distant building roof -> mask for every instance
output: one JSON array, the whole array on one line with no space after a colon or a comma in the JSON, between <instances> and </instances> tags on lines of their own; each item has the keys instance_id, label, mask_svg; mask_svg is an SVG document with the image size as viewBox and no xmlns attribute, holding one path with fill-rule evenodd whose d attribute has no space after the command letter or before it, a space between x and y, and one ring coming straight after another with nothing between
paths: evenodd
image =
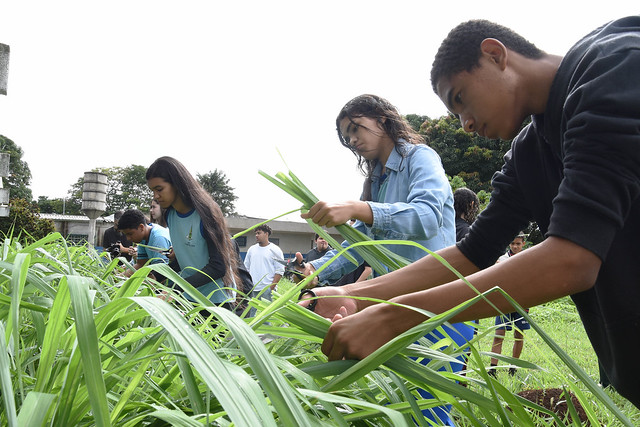
<instances>
[{"instance_id":1,"label":"distant building roof","mask_svg":"<svg viewBox=\"0 0 640 427\"><path fill-rule=\"evenodd\" d=\"M281 221L275 220L268 223L274 232L295 233L306 233L313 234L314 232L305 221ZM240 215L234 215L226 218L229 227L235 229L246 230L267 219L249 217ZM54 221L79 222L88 222L89 218L84 215L68 215L53 213L39 213L38 215L44 219L49 219ZM113 223L114 215L96 218L96 221L103 223ZM339 235L334 227L327 230L332 235Z\"/></svg>"},{"instance_id":2,"label":"distant building roof","mask_svg":"<svg viewBox=\"0 0 640 427\"><path fill-rule=\"evenodd\" d=\"M88 217L84 215L71 215L52 213L38 213L39 216L44 219L49 219L55 221L78 221L80 222L89 221ZM95 220L98 222L113 222L113 215L105 217L100 217Z\"/></svg>"}]
</instances>

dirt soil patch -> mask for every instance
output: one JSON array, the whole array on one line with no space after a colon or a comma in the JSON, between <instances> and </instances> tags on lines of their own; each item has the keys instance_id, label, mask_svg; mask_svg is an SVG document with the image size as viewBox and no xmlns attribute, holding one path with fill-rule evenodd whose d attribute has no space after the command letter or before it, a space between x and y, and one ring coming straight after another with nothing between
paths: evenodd
<instances>
[{"instance_id":1,"label":"dirt soil patch","mask_svg":"<svg viewBox=\"0 0 640 427\"><path fill-rule=\"evenodd\" d=\"M524 398L556 413L561 419L565 419L569 413L569 420L573 419L568 411L568 407L565 390L558 388L550 388L548 389L534 389L522 391L516 394ZM572 403L575 408L581 423L587 421L586 413L578 400L574 394L567 390L566 393L570 394Z\"/></svg>"}]
</instances>

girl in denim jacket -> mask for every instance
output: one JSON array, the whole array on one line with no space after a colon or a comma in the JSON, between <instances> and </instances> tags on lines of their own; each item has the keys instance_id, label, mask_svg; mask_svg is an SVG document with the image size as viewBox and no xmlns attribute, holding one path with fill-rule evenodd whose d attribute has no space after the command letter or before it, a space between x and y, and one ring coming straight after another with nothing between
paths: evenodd
<instances>
[{"instance_id":1,"label":"girl in denim jacket","mask_svg":"<svg viewBox=\"0 0 640 427\"><path fill-rule=\"evenodd\" d=\"M387 100L374 95L361 95L348 102L341 110L336 120L338 135L342 144L356 155L359 167L366 176L360 200L337 203L319 202L301 217L310 219L320 226L332 227L356 218L355 227L375 240L404 240L415 241L430 250L435 251L455 244L455 215L452 192L437 152L425 145L423 139ZM357 267L344 257L340 257L324 269L319 276L319 282L333 282ZM456 329L446 328L447 334L462 346L473 337L473 327L461 323L452 325ZM414 262L428 254L420 248L406 245L388 245L390 249ZM450 407L438 407L423 411L427 418L437 421L439 425L453 425L448 415ZM310 273L330 260L338 252L332 249L324 257L306 264L306 273ZM443 337L440 333L426 336L433 342ZM453 371L460 371L463 365L454 363L450 365ZM431 397L425 390L418 390L425 398ZM363 261L354 251L350 251L358 260Z\"/></svg>"}]
</instances>

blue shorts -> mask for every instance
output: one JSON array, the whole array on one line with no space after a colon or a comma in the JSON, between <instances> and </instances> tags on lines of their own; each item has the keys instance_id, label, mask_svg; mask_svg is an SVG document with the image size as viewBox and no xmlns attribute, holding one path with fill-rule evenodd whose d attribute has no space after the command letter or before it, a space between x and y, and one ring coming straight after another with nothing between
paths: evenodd
<instances>
[{"instance_id":1,"label":"blue shorts","mask_svg":"<svg viewBox=\"0 0 640 427\"><path fill-rule=\"evenodd\" d=\"M522 331L530 329L530 325L528 321L524 319L520 313L516 312L512 312L504 315L505 316L497 316L495 320L496 328L498 330L504 330L511 331L513 326Z\"/></svg>"}]
</instances>

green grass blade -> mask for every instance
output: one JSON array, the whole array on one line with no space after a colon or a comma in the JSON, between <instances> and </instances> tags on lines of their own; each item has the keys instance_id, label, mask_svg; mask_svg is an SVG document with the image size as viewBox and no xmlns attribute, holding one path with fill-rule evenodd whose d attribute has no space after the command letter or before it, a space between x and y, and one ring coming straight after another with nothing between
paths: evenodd
<instances>
[{"instance_id":1,"label":"green grass blade","mask_svg":"<svg viewBox=\"0 0 640 427\"><path fill-rule=\"evenodd\" d=\"M131 364L137 365L127 385L125 390L121 393L118 401L111 412L111 422L113 425L118 424L118 420L121 412L130 404L135 392L141 387L141 383L151 365L157 363L156 358L160 342L166 335L163 331L150 339L146 340L133 354L130 352L122 359L118 361L118 368L128 369L124 366ZM112 376L118 374L114 368L111 372Z\"/></svg>"},{"instance_id":2,"label":"green grass blade","mask_svg":"<svg viewBox=\"0 0 640 427\"><path fill-rule=\"evenodd\" d=\"M189 362L185 357L178 355L177 357L177 361L182 377L186 391L194 413L199 414L204 412L205 408L203 400L200 395L196 378Z\"/></svg>"},{"instance_id":3,"label":"green grass blade","mask_svg":"<svg viewBox=\"0 0 640 427\"><path fill-rule=\"evenodd\" d=\"M49 311L48 307L44 307L21 300L19 303L20 305L20 309L25 309L42 313L48 313ZM0 305L11 306L13 299L9 296L0 293Z\"/></svg>"},{"instance_id":4,"label":"green grass blade","mask_svg":"<svg viewBox=\"0 0 640 427\"><path fill-rule=\"evenodd\" d=\"M305 197L310 203L309 207L318 202L319 200L302 182L292 171L289 171L289 175L291 179L291 181Z\"/></svg>"},{"instance_id":5,"label":"green grass blade","mask_svg":"<svg viewBox=\"0 0 640 427\"><path fill-rule=\"evenodd\" d=\"M16 406L12 384L11 372L11 363L8 354L8 350L5 338L0 341L0 382L5 416L8 424L11 427L17 426L18 424L16 412ZM3 322L0 322L0 337L5 337L5 330Z\"/></svg>"},{"instance_id":6,"label":"green grass blade","mask_svg":"<svg viewBox=\"0 0 640 427\"><path fill-rule=\"evenodd\" d=\"M31 255L27 253L18 253L15 257L11 274L12 301L10 309L10 314L7 324L6 338L7 342L11 339L13 351L16 355L19 353L20 339L20 306L30 264ZM20 400L24 400L24 388L22 379L23 373L21 369L16 369L16 381L18 385Z\"/></svg>"},{"instance_id":7,"label":"green grass blade","mask_svg":"<svg viewBox=\"0 0 640 427\"><path fill-rule=\"evenodd\" d=\"M169 425L173 426L188 427L202 427L203 424L182 412L175 410L159 409L149 414L149 415L164 421Z\"/></svg>"},{"instance_id":8,"label":"green grass blade","mask_svg":"<svg viewBox=\"0 0 640 427\"><path fill-rule=\"evenodd\" d=\"M288 383L271 359L271 355L266 350L264 345L252 329L232 312L221 308L212 308L214 313L223 320L232 333L235 340L238 344L270 400L283 425L301 425L299 421L307 418L306 414Z\"/></svg>"},{"instance_id":9,"label":"green grass blade","mask_svg":"<svg viewBox=\"0 0 640 427\"><path fill-rule=\"evenodd\" d=\"M18 416L18 425L22 427L43 426L47 418L47 414L53 403L56 396L53 394L37 392L33 391L28 393Z\"/></svg>"},{"instance_id":10,"label":"green grass blade","mask_svg":"<svg viewBox=\"0 0 640 427\"><path fill-rule=\"evenodd\" d=\"M236 234L232 236L232 239L235 239L241 236L250 232L260 226L267 223L275 220L281 217L300 211L300 208L297 208L290 211L284 213L272 218L254 225L251 227Z\"/></svg>"},{"instance_id":11,"label":"green grass blade","mask_svg":"<svg viewBox=\"0 0 640 427\"><path fill-rule=\"evenodd\" d=\"M388 417L390 421L390 425L397 426L409 426L402 414L385 406L375 404L342 396L339 396L314 390L300 389L299 391L305 395L326 401L335 403L346 404L355 407L373 409L378 412L382 413Z\"/></svg>"},{"instance_id":12,"label":"green grass blade","mask_svg":"<svg viewBox=\"0 0 640 427\"><path fill-rule=\"evenodd\" d=\"M168 304L156 298L150 297L132 297L131 299L143 308L159 323L168 330L210 389L216 396L235 424L251 426L266 425L272 425L273 420L258 417L255 407L266 406L265 401L248 400L243 390L237 387L239 380L230 372L229 368L195 330ZM237 370L234 374L238 374Z\"/></svg>"},{"instance_id":13,"label":"green grass blade","mask_svg":"<svg viewBox=\"0 0 640 427\"><path fill-rule=\"evenodd\" d=\"M295 189L290 188L287 184L280 181L263 172L264 171L259 171L260 176L261 175L274 184L304 204L304 200L300 200L299 196L296 192Z\"/></svg>"},{"instance_id":14,"label":"green grass blade","mask_svg":"<svg viewBox=\"0 0 640 427\"><path fill-rule=\"evenodd\" d=\"M75 322L78 338L78 346L81 353L84 375L92 410L96 425L101 426L110 426L109 411L106 396L106 390L104 382L97 334L93 314L93 307L89 291L92 280L79 276L68 276L69 291L75 318Z\"/></svg>"},{"instance_id":15,"label":"green grass blade","mask_svg":"<svg viewBox=\"0 0 640 427\"><path fill-rule=\"evenodd\" d=\"M60 338L67 327L67 318L71 301L66 277L62 277L60 281L56 297L49 315L40 357L40 365L37 373L34 391L39 392L44 392L50 389L50 376L59 347L60 342Z\"/></svg>"}]
</instances>

